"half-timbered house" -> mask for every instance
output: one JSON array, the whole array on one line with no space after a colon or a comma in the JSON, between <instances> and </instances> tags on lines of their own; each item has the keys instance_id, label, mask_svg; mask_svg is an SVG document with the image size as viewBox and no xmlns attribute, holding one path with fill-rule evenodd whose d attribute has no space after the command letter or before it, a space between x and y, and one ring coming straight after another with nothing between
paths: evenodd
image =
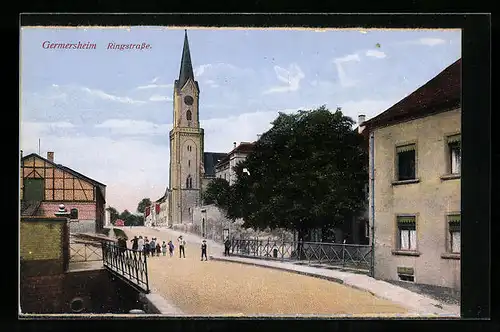
<instances>
[{"instance_id":1,"label":"half-timbered house","mask_svg":"<svg viewBox=\"0 0 500 332\"><path fill-rule=\"evenodd\" d=\"M53 217L59 209L60 203L64 205L70 216L69 228L71 233L84 232L97 232L103 228L105 217L105 185L67 167L54 162L54 152L48 152L46 159L35 153L21 157L20 188L21 216L40 216Z\"/></svg>"}]
</instances>

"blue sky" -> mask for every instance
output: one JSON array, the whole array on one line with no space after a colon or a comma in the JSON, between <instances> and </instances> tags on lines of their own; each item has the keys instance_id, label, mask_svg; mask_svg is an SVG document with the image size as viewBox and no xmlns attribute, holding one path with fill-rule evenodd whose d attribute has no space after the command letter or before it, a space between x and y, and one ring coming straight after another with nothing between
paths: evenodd
<instances>
[{"instance_id":1,"label":"blue sky","mask_svg":"<svg viewBox=\"0 0 500 332\"><path fill-rule=\"evenodd\" d=\"M55 151L55 161L72 168L107 185L107 203L121 210L135 211L138 201L143 197L160 198L168 184L169 150L168 133L172 126L172 84L178 76L184 35L184 28L144 27L120 28L57 28L23 27L21 34L21 80L20 143L24 154L38 151L38 139L42 140L40 153L45 156L47 151ZM188 29L188 35L195 77L200 87L200 119L205 132L206 151L229 152L234 141L254 141L258 134L267 130L279 111L292 112L298 109L309 109L325 104L331 109L341 106L344 113L356 120L360 112L370 118L380 113L422 85L461 56L461 34L459 30L358 30ZM46 41L53 43L96 43L96 49L43 49L42 44ZM111 41L118 44L145 43L152 45L148 50L121 50L106 49Z\"/></svg>"}]
</instances>

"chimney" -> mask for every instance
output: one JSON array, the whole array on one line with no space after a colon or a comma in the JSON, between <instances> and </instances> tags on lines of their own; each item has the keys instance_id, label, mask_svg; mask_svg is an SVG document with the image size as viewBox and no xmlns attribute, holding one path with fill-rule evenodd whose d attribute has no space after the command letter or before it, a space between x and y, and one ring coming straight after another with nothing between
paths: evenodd
<instances>
[{"instance_id":1,"label":"chimney","mask_svg":"<svg viewBox=\"0 0 500 332\"><path fill-rule=\"evenodd\" d=\"M47 152L47 159L52 162L54 162L54 152Z\"/></svg>"},{"instance_id":2,"label":"chimney","mask_svg":"<svg viewBox=\"0 0 500 332\"><path fill-rule=\"evenodd\" d=\"M257 140L259 140L261 138L262 134L257 134Z\"/></svg>"},{"instance_id":3,"label":"chimney","mask_svg":"<svg viewBox=\"0 0 500 332\"><path fill-rule=\"evenodd\" d=\"M235 142L233 142L233 148L236 148L237 147L237 143Z\"/></svg>"},{"instance_id":4,"label":"chimney","mask_svg":"<svg viewBox=\"0 0 500 332\"><path fill-rule=\"evenodd\" d=\"M364 114L360 114L359 116L358 114L358 133L362 133L363 129L364 131L364 126L362 126L362 123L365 122L366 116Z\"/></svg>"}]
</instances>

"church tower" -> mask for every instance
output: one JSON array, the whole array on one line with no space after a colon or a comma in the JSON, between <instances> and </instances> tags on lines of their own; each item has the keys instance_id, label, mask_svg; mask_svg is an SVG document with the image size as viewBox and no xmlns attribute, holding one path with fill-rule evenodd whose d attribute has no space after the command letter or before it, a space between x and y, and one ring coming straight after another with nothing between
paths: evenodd
<instances>
[{"instance_id":1,"label":"church tower","mask_svg":"<svg viewBox=\"0 0 500 332\"><path fill-rule=\"evenodd\" d=\"M187 32L185 30L184 44L182 53L179 77L174 83L173 106L173 128L170 132L170 186L171 191L170 202L170 219L172 224L192 223L193 209L201 204L201 192L203 165L203 140L204 134L199 122L199 88L198 83L194 78L188 41Z\"/></svg>"}]
</instances>

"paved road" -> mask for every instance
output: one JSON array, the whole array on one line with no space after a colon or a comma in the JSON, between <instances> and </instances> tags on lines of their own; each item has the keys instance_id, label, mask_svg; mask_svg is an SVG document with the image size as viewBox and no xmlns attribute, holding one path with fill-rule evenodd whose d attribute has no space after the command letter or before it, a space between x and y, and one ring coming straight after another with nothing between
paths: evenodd
<instances>
[{"instance_id":1,"label":"paved road","mask_svg":"<svg viewBox=\"0 0 500 332\"><path fill-rule=\"evenodd\" d=\"M367 315L408 313L405 309L389 301L378 298L368 293L326 280L260 267L217 261L200 261L200 239L194 235L184 234L187 242L185 259L179 257L177 251L173 258L160 256L148 259L149 275L151 288L180 308L187 315L288 315L297 314L312 315L317 314L321 315L342 314ZM141 227L122 228L130 239L134 235L145 235L149 238L156 237L161 241L176 240L179 233L171 230L158 230ZM209 254L220 254L222 247L208 241Z\"/></svg>"}]
</instances>

